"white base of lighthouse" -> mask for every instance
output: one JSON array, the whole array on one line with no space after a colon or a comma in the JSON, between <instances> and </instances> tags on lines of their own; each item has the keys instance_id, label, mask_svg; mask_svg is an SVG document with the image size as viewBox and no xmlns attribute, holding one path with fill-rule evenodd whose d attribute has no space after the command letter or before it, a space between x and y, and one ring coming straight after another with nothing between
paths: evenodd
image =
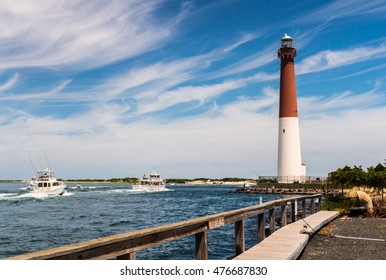
<instances>
[{"instance_id":1,"label":"white base of lighthouse","mask_svg":"<svg viewBox=\"0 0 386 280\"><path fill-rule=\"evenodd\" d=\"M297 117L283 117L279 119L279 135L278 156L277 182L282 183L305 182L306 170L305 165L302 165L301 154L301 150L299 130L299 123Z\"/></svg>"}]
</instances>

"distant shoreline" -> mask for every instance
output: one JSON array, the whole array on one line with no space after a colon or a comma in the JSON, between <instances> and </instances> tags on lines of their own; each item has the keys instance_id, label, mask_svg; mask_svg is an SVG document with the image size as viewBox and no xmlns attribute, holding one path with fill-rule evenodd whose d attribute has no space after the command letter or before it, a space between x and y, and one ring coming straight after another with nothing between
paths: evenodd
<instances>
[{"instance_id":1,"label":"distant shoreline","mask_svg":"<svg viewBox=\"0 0 386 280\"><path fill-rule=\"evenodd\" d=\"M242 185L256 186L256 181L252 179L243 179L232 181L228 180L216 179L204 179L206 180L198 179L165 179L168 185L209 185L207 186L214 185L225 185L244 186ZM136 178L98 179L66 179L58 178L58 181L62 181L69 184L127 184L131 184L135 183L140 179ZM11 182L20 183L27 183L30 181L25 179L18 180L20 179L14 179L12 180L0 180L1 183L13 183Z\"/></svg>"}]
</instances>

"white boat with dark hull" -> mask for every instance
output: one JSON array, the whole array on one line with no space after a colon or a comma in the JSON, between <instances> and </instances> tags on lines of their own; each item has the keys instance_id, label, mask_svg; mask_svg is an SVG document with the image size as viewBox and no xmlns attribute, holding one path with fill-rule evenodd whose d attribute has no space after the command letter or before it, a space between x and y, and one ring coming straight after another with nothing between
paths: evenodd
<instances>
[{"instance_id":1,"label":"white boat with dark hull","mask_svg":"<svg viewBox=\"0 0 386 280\"><path fill-rule=\"evenodd\" d=\"M63 182L57 180L54 171L51 170L47 168L47 169L42 170L38 170L36 173L36 177L31 178L30 182L27 184L27 188L30 192L31 193L39 194L54 195L61 195L64 193L66 186Z\"/></svg>"},{"instance_id":2,"label":"white boat with dark hull","mask_svg":"<svg viewBox=\"0 0 386 280\"><path fill-rule=\"evenodd\" d=\"M152 173L143 175L143 178L139 179L139 180L136 184L132 185L132 189L134 190L153 191L161 191L165 189L166 185L165 181L159 174L155 172L150 172Z\"/></svg>"}]
</instances>

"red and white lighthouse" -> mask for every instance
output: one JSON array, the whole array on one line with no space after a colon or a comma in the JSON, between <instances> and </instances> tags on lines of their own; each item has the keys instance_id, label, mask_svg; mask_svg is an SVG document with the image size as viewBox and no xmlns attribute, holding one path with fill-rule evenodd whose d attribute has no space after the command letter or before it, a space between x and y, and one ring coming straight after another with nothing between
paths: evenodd
<instances>
[{"instance_id":1,"label":"red and white lighthouse","mask_svg":"<svg viewBox=\"0 0 386 280\"><path fill-rule=\"evenodd\" d=\"M304 182L306 173L306 167L302 163L298 116L295 74L294 59L296 56L296 50L293 46L293 41L291 37L284 33L284 36L281 40L281 47L278 51L278 56L281 61L280 78L280 90L279 113L279 130L278 153L278 160L277 179L279 183L283 183Z\"/></svg>"}]
</instances>

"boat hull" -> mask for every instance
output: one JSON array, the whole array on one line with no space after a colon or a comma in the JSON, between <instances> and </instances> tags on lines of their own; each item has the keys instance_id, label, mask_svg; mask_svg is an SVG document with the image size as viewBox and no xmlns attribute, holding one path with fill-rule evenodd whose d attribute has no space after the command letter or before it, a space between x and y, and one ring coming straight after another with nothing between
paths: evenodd
<instances>
[{"instance_id":1,"label":"boat hull","mask_svg":"<svg viewBox=\"0 0 386 280\"><path fill-rule=\"evenodd\" d=\"M151 191L163 191L165 189L166 185L162 184L164 185L132 185L132 189L134 190Z\"/></svg>"},{"instance_id":2,"label":"boat hull","mask_svg":"<svg viewBox=\"0 0 386 280\"><path fill-rule=\"evenodd\" d=\"M43 187L35 187L30 190L30 193L37 194L54 195L61 195L64 193L66 186L67 185L59 185L61 186Z\"/></svg>"}]
</instances>

